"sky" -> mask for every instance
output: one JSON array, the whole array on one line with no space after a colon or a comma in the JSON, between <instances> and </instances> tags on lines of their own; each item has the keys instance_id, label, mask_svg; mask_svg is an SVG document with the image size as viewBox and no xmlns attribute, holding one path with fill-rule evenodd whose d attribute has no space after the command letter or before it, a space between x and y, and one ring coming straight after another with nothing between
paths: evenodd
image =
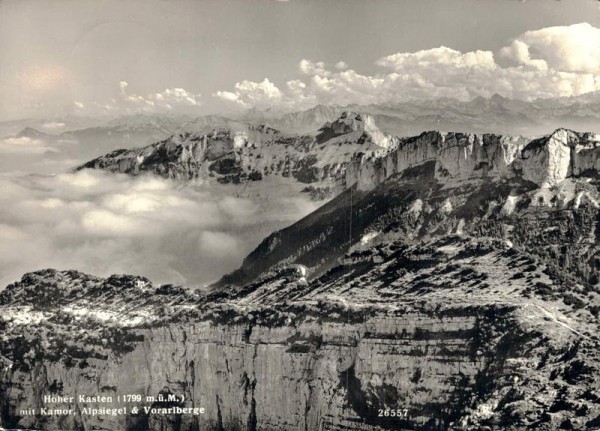
<instances>
[{"instance_id":1,"label":"sky","mask_svg":"<svg viewBox=\"0 0 600 431\"><path fill-rule=\"evenodd\" d=\"M61 115L114 116L135 113L185 114L196 115L253 108L305 109L319 103L382 103L409 98L455 97L461 99L497 94L522 99L576 95L600 89L600 11L597 0L554 1L550 0L450 0L361 1L355 0L250 0L198 1L156 0L2 0L0 10L0 121L32 117L57 117Z\"/></svg>"}]
</instances>

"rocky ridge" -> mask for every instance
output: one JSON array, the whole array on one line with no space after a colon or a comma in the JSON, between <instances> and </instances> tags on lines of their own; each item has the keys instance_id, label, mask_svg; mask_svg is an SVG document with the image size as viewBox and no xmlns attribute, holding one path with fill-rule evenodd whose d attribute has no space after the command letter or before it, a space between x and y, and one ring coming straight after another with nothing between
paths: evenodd
<instances>
[{"instance_id":1,"label":"rocky ridge","mask_svg":"<svg viewBox=\"0 0 600 431\"><path fill-rule=\"evenodd\" d=\"M359 190L368 190L393 175L428 162L435 162L434 171L435 179L439 182L458 182L468 180L502 179L516 177L520 177L541 187L549 187L557 185L569 177L577 177L596 174L600 167L600 135L591 133L579 133L564 129L558 129L549 135L536 139L486 134L485 135L457 133L427 132L412 138L403 139L398 147L383 157L369 160L364 157L356 161L348 172L347 183L352 184L356 182Z\"/></svg>"},{"instance_id":2,"label":"rocky ridge","mask_svg":"<svg viewBox=\"0 0 600 431\"><path fill-rule=\"evenodd\" d=\"M403 237L410 241L420 240L450 232L458 232L470 235L488 233L517 243L534 241L527 229L549 239L541 249L558 260L569 263L569 271L585 272L590 280L595 281L598 274L597 247L587 239L595 237L596 218L600 200L598 189L598 160L600 156L600 141L597 135L559 129L550 135L533 140L492 135L427 132L413 138L402 139L398 147L380 158L357 157L347 170L346 183L355 185L292 226L268 236L245 260L239 270L225 277L221 283L247 283L272 268L294 262L305 265L318 276L335 264L340 257L363 238L384 241L389 238ZM559 252L541 226L549 232L557 231L551 239L566 238ZM582 266L576 269L575 260Z\"/></svg>"},{"instance_id":3,"label":"rocky ridge","mask_svg":"<svg viewBox=\"0 0 600 431\"><path fill-rule=\"evenodd\" d=\"M150 173L173 179L205 181L215 180L221 183L237 184L248 181L258 181L273 175L292 178L309 186L340 191L347 187L345 172L347 165L358 154L376 158L385 154L398 144L398 139L382 132L376 126L372 118L355 113L344 113L336 120L325 124L317 132L301 135L288 135L266 126L248 126L244 129L220 128L201 134L185 132L143 148L129 150L121 149L86 163L76 169L92 168L135 175Z\"/></svg>"}]
</instances>

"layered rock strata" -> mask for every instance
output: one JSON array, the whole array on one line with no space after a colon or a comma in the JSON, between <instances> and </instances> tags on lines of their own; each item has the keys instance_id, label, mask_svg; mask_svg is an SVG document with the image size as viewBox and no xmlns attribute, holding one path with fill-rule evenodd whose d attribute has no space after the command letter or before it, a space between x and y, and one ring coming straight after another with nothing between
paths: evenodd
<instances>
[{"instance_id":1,"label":"layered rock strata","mask_svg":"<svg viewBox=\"0 0 600 431\"><path fill-rule=\"evenodd\" d=\"M388 154L378 158L364 157L357 158L348 170L346 182L350 184L357 183L359 190L370 190L387 178L411 168L435 161L434 171L436 179L442 183L479 179L496 179L520 177L539 186L555 186L569 177L596 173L599 167L600 151L600 135L585 133L578 133L563 129L559 129L549 135L535 140L518 137L453 133L427 132L413 138L403 139L399 146Z\"/></svg>"}]
</instances>

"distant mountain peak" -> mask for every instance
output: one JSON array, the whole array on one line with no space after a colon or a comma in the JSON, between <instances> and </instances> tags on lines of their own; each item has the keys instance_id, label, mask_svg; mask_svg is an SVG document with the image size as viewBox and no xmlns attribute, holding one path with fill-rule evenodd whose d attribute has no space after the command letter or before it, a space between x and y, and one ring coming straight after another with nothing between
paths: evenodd
<instances>
[{"instance_id":1,"label":"distant mountain peak","mask_svg":"<svg viewBox=\"0 0 600 431\"><path fill-rule=\"evenodd\" d=\"M335 135L339 135L361 130L365 130L365 122L372 122L374 124L372 117L355 112L349 111L345 111L334 121L325 123L319 130L323 131L330 130Z\"/></svg>"},{"instance_id":2,"label":"distant mountain peak","mask_svg":"<svg viewBox=\"0 0 600 431\"><path fill-rule=\"evenodd\" d=\"M359 142L365 142L369 141L379 147L387 149L393 147L398 143L398 139L381 131L376 124L374 119L371 115L353 111L343 111L339 117L334 121L325 123L319 130L320 134L316 137L318 142L324 142L340 136L353 134L360 135Z\"/></svg>"},{"instance_id":3,"label":"distant mountain peak","mask_svg":"<svg viewBox=\"0 0 600 431\"><path fill-rule=\"evenodd\" d=\"M567 128L563 127L560 127L556 129L548 136L550 137L554 137L560 135L578 136L580 134L579 133Z\"/></svg>"},{"instance_id":4,"label":"distant mountain peak","mask_svg":"<svg viewBox=\"0 0 600 431\"><path fill-rule=\"evenodd\" d=\"M32 138L36 138L48 136L47 134L31 127L27 127L22 130L15 136L18 138L25 137Z\"/></svg>"},{"instance_id":5,"label":"distant mountain peak","mask_svg":"<svg viewBox=\"0 0 600 431\"><path fill-rule=\"evenodd\" d=\"M249 126L249 130L251 130L259 132L264 134L271 135L279 134L281 132L280 131L267 125L263 124L260 124L255 126L251 125Z\"/></svg>"}]
</instances>

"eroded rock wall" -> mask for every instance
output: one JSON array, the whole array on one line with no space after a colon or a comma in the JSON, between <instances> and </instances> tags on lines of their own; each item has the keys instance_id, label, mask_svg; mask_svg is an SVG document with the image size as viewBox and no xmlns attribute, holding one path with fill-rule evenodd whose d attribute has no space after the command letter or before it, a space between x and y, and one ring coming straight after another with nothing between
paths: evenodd
<instances>
[{"instance_id":1,"label":"eroded rock wall","mask_svg":"<svg viewBox=\"0 0 600 431\"><path fill-rule=\"evenodd\" d=\"M453 418L458 416L475 388L478 377L499 360L494 343L485 338L494 331L494 324L485 321L481 312L464 308L442 317L416 311L397 316L374 316L363 322L346 322L342 315L337 321L305 321L278 327L252 326L245 324L216 325L206 322L183 326L166 326L143 331L144 341L137 343L133 351L118 358L106 360L89 358L69 368L60 362L40 361L28 371L15 369L4 375L3 426L42 427L47 430L70 429L123 429L182 430L209 429L243 430L396 429L400 426L422 426L426 424L433 429L445 429ZM88 416L79 414L42 418L33 416L19 417L20 409L43 407L41 400L44 394L73 395L79 394L116 396L120 394L155 395L166 392L185 396L185 406L205 407L205 415L173 417L145 416ZM379 417L379 409L406 409L408 416L404 418ZM85 405L76 402L67 406L79 413ZM504 312L498 309L495 316L500 319Z\"/></svg>"},{"instance_id":2,"label":"eroded rock wall","mask_svg":"<svg viewBox=\"0 0 600 431\"><path fill-rule=\"evenodd\" d=\"M356 159L352 167L348 171L346 182L350 184L357 183L359 190L368 191L392 175L435 160L435 179L441 183L487 178L498 179L518 176L541 187L555 186L569 177L589 174L596 171L600 165L600 136L592 134L581 134L560 128L551 135L533 140L524 138L486 134L481 135L475 134L426 132L415 138L405 139L397 149L380 159Z\"/></svg>"}]
</instances>

